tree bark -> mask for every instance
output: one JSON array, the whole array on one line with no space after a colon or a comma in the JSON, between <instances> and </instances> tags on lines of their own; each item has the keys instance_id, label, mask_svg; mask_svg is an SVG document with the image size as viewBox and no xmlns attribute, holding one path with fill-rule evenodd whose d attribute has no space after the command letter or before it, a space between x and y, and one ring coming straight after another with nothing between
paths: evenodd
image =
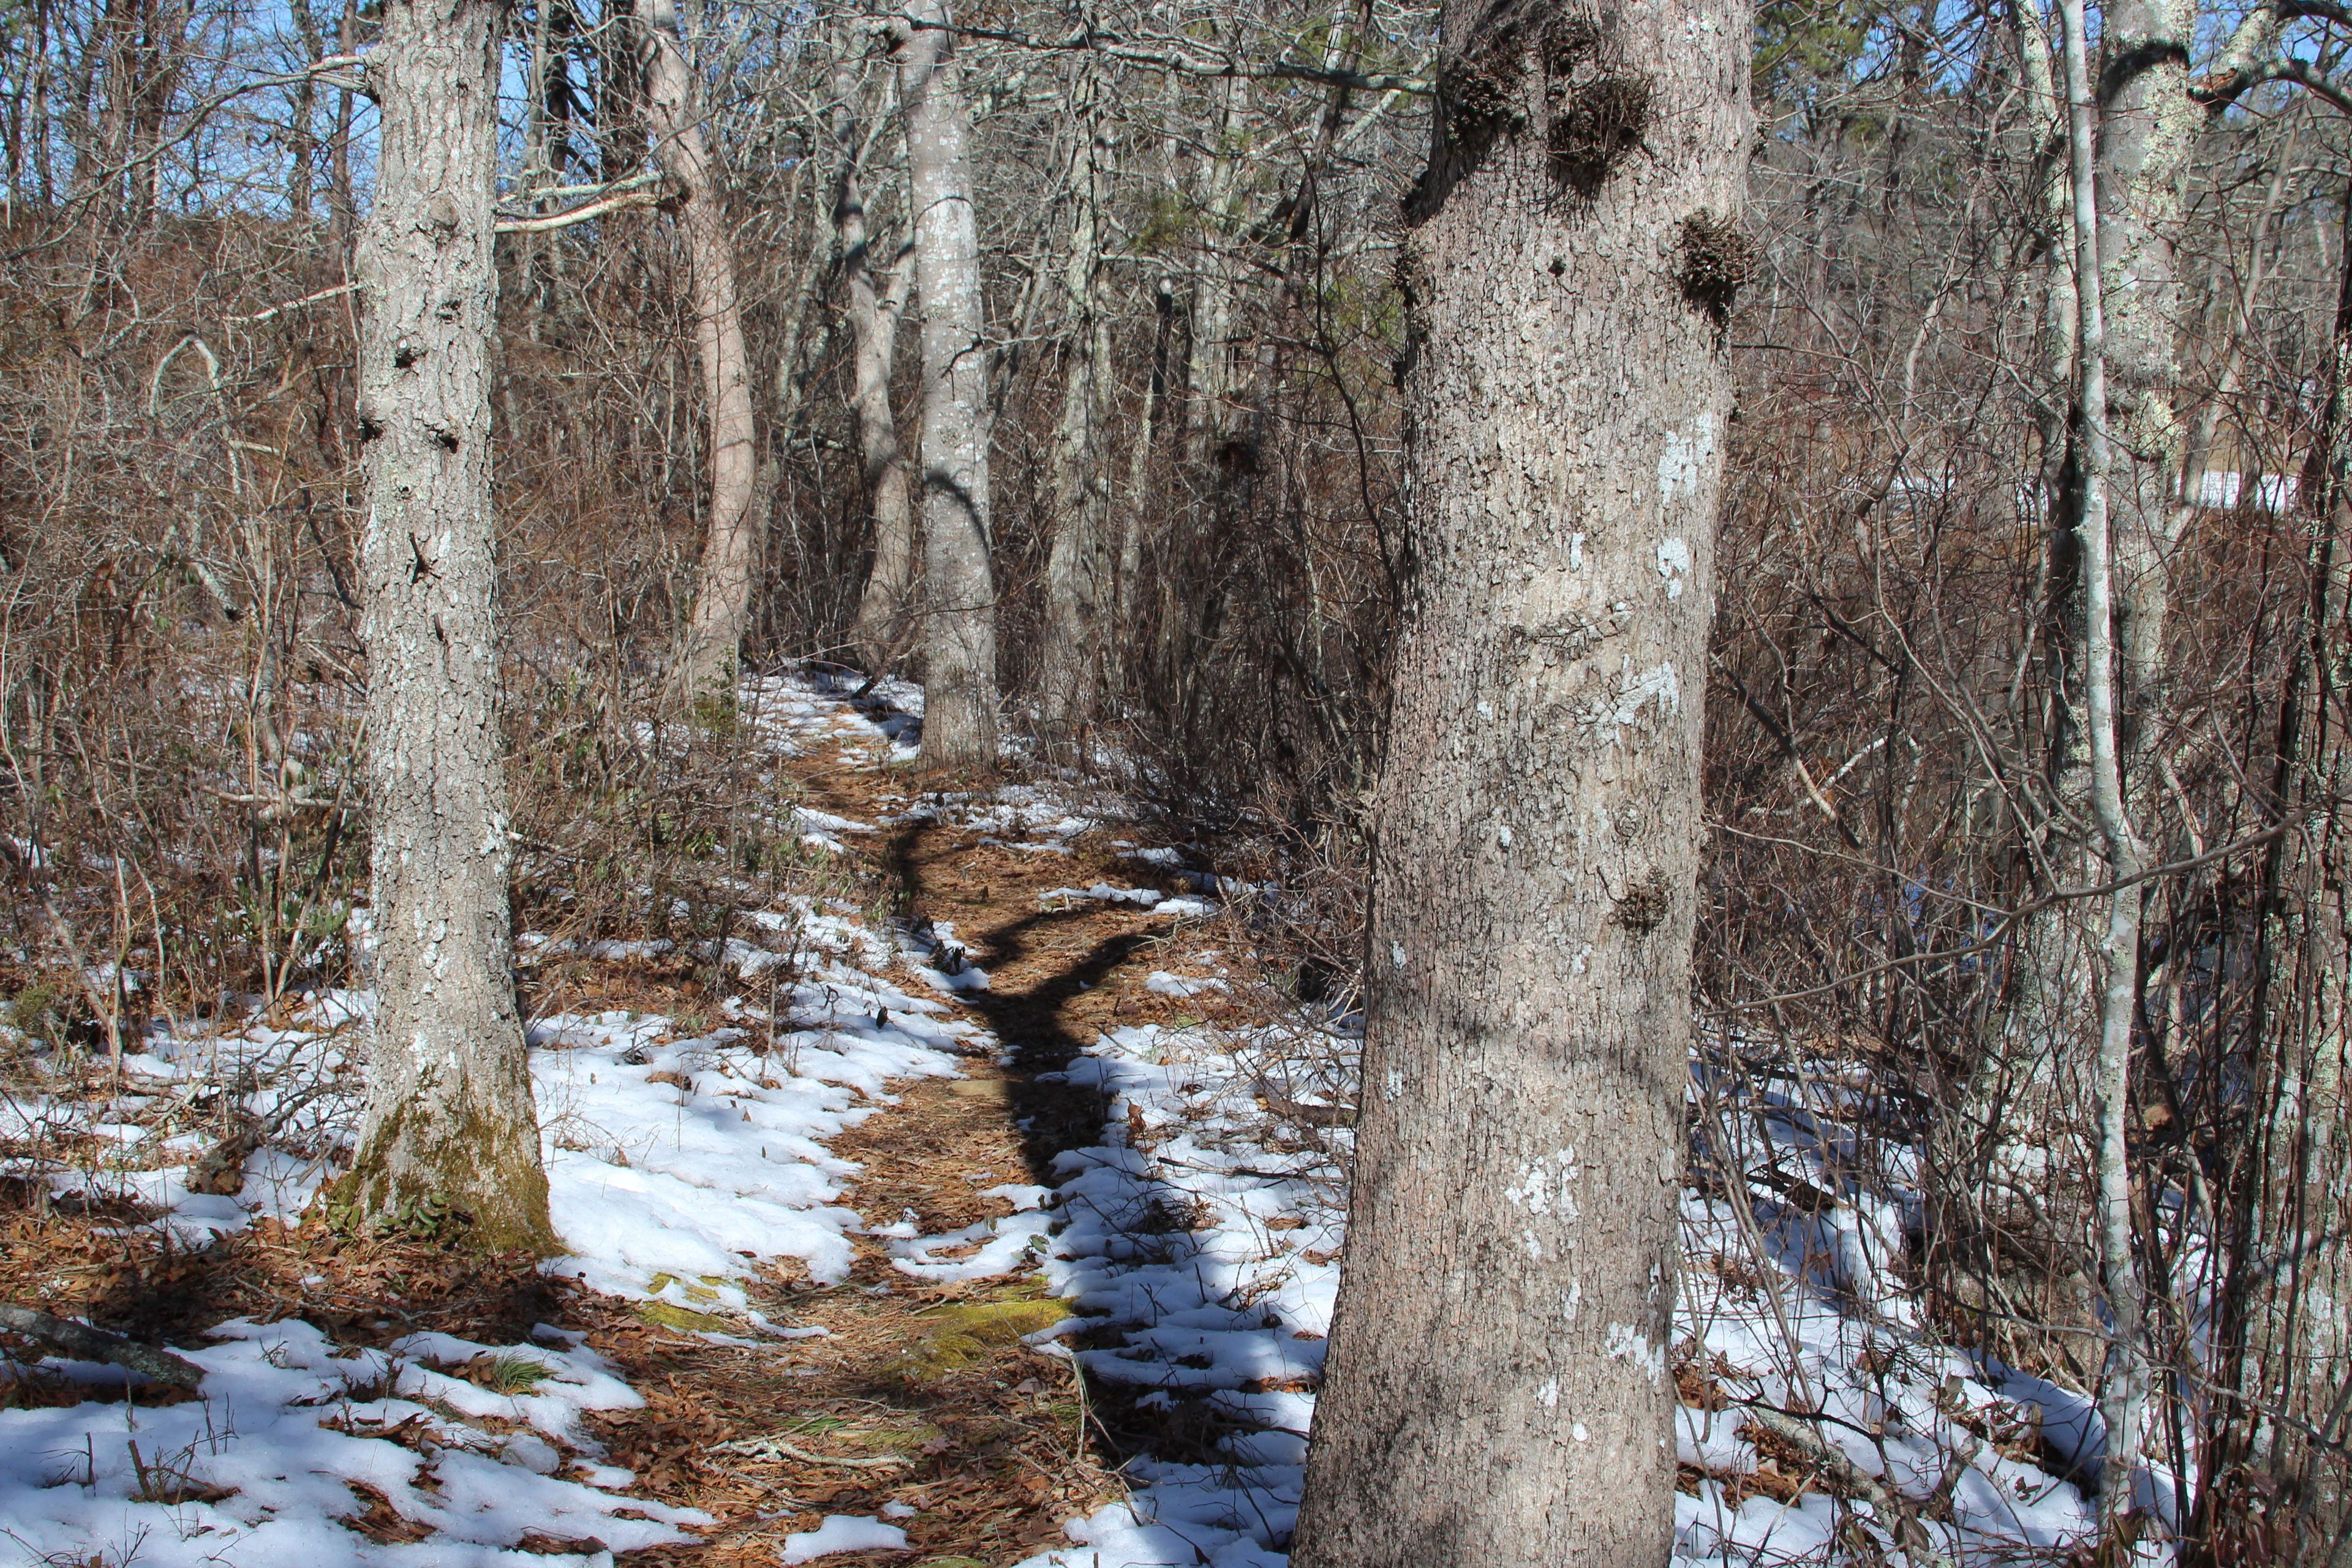
<instances>
[{"instance_id":1,"label":"tree bark","mask_svg":"<svg viewBox=\"0 0 2352 1568\"><path fill-rule=\"evenodd\" d=\"M916 561L915 522L903 447L889 395L908 277L904 258L895 258L878 292L862 175L865 147L855 108L858 92L857 71L845 57L835 68L834 125L843 167L834 215L853 343L853 406L860 446L861 465L873 521L873 556L852 633L853 644L869 674L877 674L901 647L908 617L915 612Z\"/></svg>"},{"instance_id":2,"label":"tree bark","mask_svg":"<svg viewBox=\"0 0 2352 1568\"><path fill-rule=\"evenodd\" d=\"M731 707L736 669L749 618L760 541L752 505L757 465L754 419L732 237L728 222L722 176L700 118L694 79L679 35L675 0L645 0L638 13L638 58L645 84L646 125L656 159L680 188L679 220L688 252L710 456L709 521L686 641L677 675L683 694Z\"/></svg>"},{"instance_id":3,"label":"tree bark","mask_svg":"<svg viewBox=\"0 0 2352 1568\"><path fill-rule=\"evenodd\" d=\"M495 1247L551 1246L524 1037L510 973L508 821L499 721L488 394L497 284L492 253L499 6L478 0L390 0L372 70L381 103L380 186L360 244L359 408L370 504L361 543L369 673L367 741L379 1000L366 1108L344 1199L367 1219L395 1224L452 1211L470 1216L474 1237Z\"/></svg>"},{"instance_id":4,"label":"tree bark","mask_svg":"<svg viewBox=\"0 0 2352 1568\"><path fill-rule=\"evenodd\" d=\"M919 25L903 29L896 50L908 135L917 290L922 305L921 511L925 585L923 765L930 769L991 767L998 748L995 589L990 553L987 369L976 230L966 144L968 127L946 0L913 0L905 15Z\"/></svg>"},{"instance_id":5,"label":"tree bark","mask_svg":"<svg viewBox=\"0 0 2352 1568\"><path fill-rule=\"evenodd\" d=\"M1737 228L1749 148L1749 10L1736 0L1690 0L1603 10L1450 0L1443 19L1452 73L1503 87L1516 112L1475 119L1461 96L1444 95L1404 254L1412 596L1395 679L1391 739L1377 797L1363 1085L1344 1277L1295 1549L1297 1568L1571 1568L1665 1562L1672 1541L1671 1333L1700 820L1699 751L1718 490L1732 392L1722 325L1750 252Z\"/></svg>"},{"instance_id":6,"label":"tree bark","mask_svg":"<svg viewBox=\"0 0 2352 1568\"><path fill-rule=\"evenodd\" d=\"M2110 310L2105 342L2116 461L2112 479L2120 719L2126 752L2126 788L2134 784L2129 763L2145 761L2168 681L2164 640L2169 608L2169 561L2189 512L2171 504L2182 468L2184 435L2179 414L2179 288L2176 258L2186 216L2185 171L2208 110L2190 97L2190 57L2197 21L2195 0L2122 0L2102 11L2102 75L2118 85L2102 83L2095 182L2100 230L2097 257Z\"/></svg>"},{"instance_id":7,"label":"tree bark","mask_svg":"<svg viewBox=\"0 0 2352 1568\"><path fill-rule=\"evenodd\" d=\"M2097 196L2099 112L2088 68L2084 0L2059 0L2064 43L2077 302L2077 395L2081 415L2084 632L2084 687L2093 811L2114 883L2134 883L2146 857L2127 814L2122 773L2123 732L2118 688L2128 658L2120 643L2117 556L2108 504L2110 462L2104 282ZM2134 1493L2147 1376L2144 1341L2145 1305L2136 1255L2126 1131L2130 1055L2138 990L2140 886L2120 886L2108 898L2093 1088L2096 1120L2095 1231L2109 1325L2109 1345L2099 1403L2106 1435L2099 1505L2101 1562L2120 1563L2132 1556Z\"/></svg>"},{"instance_id":8,"label":"tree bark","mask_svg":"<svg viewBox=\"0 0 2352 1568\"><path fill-rule=\"evenodd\" d=\"M1071 164L1072 238L1064 278L1067 371L1051 458L1051 482L1055 531L1048 560L1041 693L1045 731L1058 746L1073 745L1099 710L1107 683L1108 623L1117 591L1116 547L1108 531L1110 498L1108 454L1101 447L1099 419L1112 379L1109 323L1102 298L1102 224L1108 148L1101 118L1099 84L1090 67L1081 71L1072 110L1078 122Z\"/></svg>"}]
</instances>

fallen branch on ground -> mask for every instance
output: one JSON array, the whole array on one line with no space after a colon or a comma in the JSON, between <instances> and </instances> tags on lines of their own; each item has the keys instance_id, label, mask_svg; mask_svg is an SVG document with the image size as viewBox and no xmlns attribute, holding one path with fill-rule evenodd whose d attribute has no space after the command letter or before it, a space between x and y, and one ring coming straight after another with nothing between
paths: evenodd
<instances>
[{"instance_id":1,"label":"fallen branch on ground","mask_svg":"<svg viewBox=\"0 0 2352 1568\"><path fill-rule=\"evenodd\" d=\"M871 1458L854 1458L825 1456L803 1449L788 1442L779 1435L730 1441L717 1445L712 1452L740 1455L751 1458L772 1459L790 1458L808 1463L861 1468L870 1468L909 1466L913 1461L896 1454Z\"/></svg>"},{"instance_id":2,"label":"fallen branch on ground","mask_svg":"<svg viewBox=\"0 0 2352 1568\"><path fill-rule=\"evenodd\" d=\"M32 1309L0 1304L0 1329L31 1338L76 1358L97 1361L121 1366L159 1383L194 1392L200 1387L205 1373L201 1368L173 1352Z\"/></svg>"}]
</instances>

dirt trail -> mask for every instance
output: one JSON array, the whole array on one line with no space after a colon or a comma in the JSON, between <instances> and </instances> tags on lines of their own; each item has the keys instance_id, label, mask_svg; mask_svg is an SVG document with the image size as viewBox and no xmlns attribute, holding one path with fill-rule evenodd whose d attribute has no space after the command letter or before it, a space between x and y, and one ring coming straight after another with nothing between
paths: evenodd
<instances>
[{"instance_id":1,"label":"dirt trail","mask_svg":"<svg viewBox=\"0 0 2352 1568\"><path fill-rule=\"evenodd\" d=\"M908 1278L873 1237L862 1237L849 1279L832 1288L772 1282L757 1303L778 1321L827 1329L788 1351L730 1349L619 1321L592 1339L649 1398L649 1409L611 1421L606 1438L663 1500L705 1509L721 1520L704 1543L634 1554L643 1563L771 1563L786 1532L814 1529L827 1513L870 1515L903 1506L913 1565L1007 1564L1064 1542L1061 1523L1118 1496L1124 1420L1105 1421L1072 1362L1029 1348L1020 1339L1068 1315L1033 1279L1019 1274L943 1287ZM1037 895L1063 885L1160 885L1149 868L1119 859L1103 831L1077 837L1067 854L1015 849L945 821L924 821L844 840L882 879L907 921L947 924L991 984L957 999L998 1036L1008 1060L969 1059L966 1079L892 1085L902 1102L831 1142L833 1152L865 1167L845 1199L872 1228L905 1219L930 1236L1012 1213L1012 1204L982 1193L1002 1183L1052 1184L1055 1154L1099 1142L1104 1109L1096 1091L1039 1082L1107 1027L1200 1016L1203 1005L1151 994L1143 983L1205 938L1125 904L1061 900L1049 909ZM922 781L860 756L855 764L805 758L795 769L805 805L865 823L901 814ZM747 1454L742 1447L769 1436L782 1441Z\"/></svg>"},{"instance_id":2,"label":"dirt trail","mask_svg":"<svg viewBox=\"0 0 2352 1568\"><path fill-rule=\"evenodd\" d=\"M199 1345L204 1329L232 1316L308 1319L339 1344L387 1346L421 1329L506 1345L545 1325L582 1334L646 1401L645 1408L589 1415L588 1428L636 1479L632 1492L707 1510L719 1521L694 1542L626 1554L632 1563L773 1564L788 1533L817 1529L827 1514L881 1516L906 1530L911 1552L870 1560L932 1568L1000 1568L1064 1542L1062 1524L1122 1494L1115 1469L1150 1434L1129 1390L1101 1407L1071 1361L1022 1342L1070 1314L1025 1272L944 1286L898 1269L885 1240L860 1235L848 1279L820 1287L785 1258L748 1288L772 1321L826 1331L784 1342L716 1343L647 1304L606 1297L541 1273L527 1256L485 1256L431 1235L362 1237L262 1221L199 1252L173 1252L105 1226L113 1215L16 1204L0 1213L0 1251L45 1306L141 1336ZM1120 858L1106 830L1076 834L1064 853L1022 850L919 813L916 821L841 837L852 876L906 923L948 925L991 984L954 1000L997 1036L1002 1055L967 1058L967 1079L893 1083L898 1102L831 1141L832 1152L862 1166L843 1200L873 1229L904 1221L930 1237L1013 1212L992 1186L1053 1183L1055 1154L1100 1142L1106 1105L1096 1090L1039 1081L1109 1027L1213 1016L1230 1005L1216 995L1182 1001L1147 990L1146 977L1217 940L1217 928L1101 901L1039 900L1062 885L1171 886L1156 868ZM929 781L891 764L870 728L843 727L840 742L784 764L798 803L861 824L902 817ZM676 958L668 966L585 965L573 1000L677 1013L718 1003ZM421 1529L357 1486L366 1510L351 1526L379 1541L417 1540ZM26 1376L9 1389L12 1404L70 1404L88 1395L81 1384ZM523 1550L574 1553L582 1543L531 1536ZM458 1375L497 1379L488 1363Z\"/></svg>"}]
</instances>

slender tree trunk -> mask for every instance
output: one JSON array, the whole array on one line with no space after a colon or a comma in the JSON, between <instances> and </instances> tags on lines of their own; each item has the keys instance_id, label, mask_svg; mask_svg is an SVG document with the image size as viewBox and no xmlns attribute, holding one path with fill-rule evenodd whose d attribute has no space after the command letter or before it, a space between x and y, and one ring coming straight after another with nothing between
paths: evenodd
<instances>
[{"instance_id":1,"label":"slender tree trunk","mask_svg":"<svg viewBox=\"0 0 2352 1568\"><path fill-rule=\"evenodd\" d=\"M2106 74L2094 165L2100 282L2110 310L2105 336L2112 422L2106 493L2114 620L2120 778L2128 797L2150 788L2157 713L2167 685L2164 633L2169 608L2169 558L2191 510L2174 503L2182 467L2175 256L2184 218L2182 174L2203 111L2189 97L2186 47L2194 11L2187 0L2127 0L2105 13L2101 47ZM1938 1166L1952 1198L1937 1248L1948 1260L1965 1253L1971 1279L1946 1279L1991 1310L1997 1344L2027 1324L2094 1329L2093 1278L2099 1270L2097 1085L2108 910L2070 900L2021 921L2008 1004L1972 1076L1949 1109ZM2072 408L2048 410L2044 421L2046 711L2044 816L2029 835L2037 889L2096 883L2106 870L2090 713L2089 542L2079 366L2067 366L2080 340L2080 214L2070 178L2053 183L2051 226L2064 242L2053 255L2044 341L2057 366L2053 382L2074 389ZM2017 0L2013 10L2029 97L2056 104L2040 7ZM2042 1337L2032 1348L2065 1355L2065 1341Z\"/></svg>"},{"instance_id":2,"label":"slender tree trunk","mask_svg":"<svg viewBox=\"0 0 2352 1568\"><path fill-rule=\"evenodd\" d=\"M2272 975L2265 997L2264 1130L2258 1163L2257 1229L2242 1251L2250 1286L2243 1371L2235 1385L2276 1412L2236 1411L2242 1429L2231 1454L2273 1476L2294 1503L2307 1561L2352 1567L2352 903L2343 802L2352 796L2352 754L2342 722L2352 681L2352 567L2343 545L2352 517L2352 437L2337 424L2326 516L2314 521L2313 584L2300 731L2292 748L2286 805L2295 829L2281 841L2268 921ZM2352 353L2352 341L2338 331L2337 355Z\"/></svg>"},{"instance_id":3,"label":"slender tree trunk","mask_svg":"<svg viewBox=\"0 0 2352 1568\"><path fill-rule=\"evenodd\" d=\"M1233 382L1233 252L1237 247L1242 198L1237 142L1243 135L1250 103L1251 81L1240 79L1222 84L1223 104L1210 153L1202 203L1211 223L1203 267L1192 283L1190 313L1190 349L1186 363L1185 463L1193 474L1202 473L1228 423L1225 399Z\"/></svg>"},{"instance_id":4,"label":"slender tree trunk","mask_svg":"<svg viewBox=\"0 0 2352 1568\"><path fill-rule=\"evenodd\" d=\"M2143 869L2144 855L2126 812L2122 774L2123 735L2118 688L2125 660L2118 637L2117 553L2108 504L2110 453L2105 354L2105 295L2097 195L2098 113L2087 62L2083 0L2059 0L2064 44L2075 258L2084 605L2084 700L2094 811L2112 881L2129 882ZM2145 1306L2135 1251L2126 1131L2130 1055L2138 990L2139 913L2144 889L2124 886L2108 897L2094 1091L2097 1128L2095 1225L2111 1340L2099 1405L2106 1433L2100 1500L2101 1562L2120 1564L2131 1555L2134 1479L2139 1461L2139 1429L2148 1384L2144 1343Z\"/></svg>"},{"instance_id":5,"label":"slender tree trunk","mask_svg":"<svg viewBox=\"0 0 2352 1568\"><path fill-rule=\"evenodd\" d=\"M1580 1568L1665 1562L1673 1531L1672 1331L1700 810L1699 748L1720 472L1732 392L1722 321L1751 251L1737 227L1749 150L1749 10L1736 1L1505 9L1451 0L1443 30L1457 68L1505 86L1527 121L1477 120L1444 97L1404 253L1412 588L1375 819L1364 1079L1342 1287L1295 1549L1297 1568Z\"/></svg>"},{"instance_id":6,"label":"slender tree trunk","mask_svg":"<svg viewBox=\"0 0 2352 1568\"><path fill-rule=\"evenodd\" d=\"M1148 510L1147 491L1150 479L1160 412L1167 398L1168 360L1174 317L1174 284L1171 277L1161 275L1155 289L1156 325L1151 366L1140 414L1132 437L1127 504L1117 511L1114 613L1118 625L1132 631L1139 624L1144 551L1143 521ZM1123 646L1118 679L1124 688L1140 668L1149 668L1149 653L1129 640Z\"/></svg>"},{"instance_id":7,"label":"slender tree trunk","mask_svg":"<svg viewBox=\"0 0 2352 1568\"><path fill-rule=\"evenodd\" d=\"M289 216L294 224L306 230L312 220L316 148L315 121L317 91L315 79L306 76L295 91L289 142L289 170L287 189ZM324 55L322 29L310 7L311 0L295 0L289 10L308 58L316 59Z\"/></svg>"},{"instance_id":8,"label":"slender tree trunk","mask_svg":"<svg viewBox=\"0 0 2352 1568\"><path fill-rule=\"evenodd\" d=\"M103 8L95 19L81 66L86 77L93 76L97 102L83 144L75 150L73 189L77 196L112 195L128 205L129 193L122 184L129 146L132 7L130 0L103 0ZM87 102L90 93L87 89L76 97Z\"/></svg>"},{"instance_id":9,"label":"slender tree trunk","mask_svg":"<svg viewBox=\"0 0 2352 1568\"><path fill-rule=\"evenodd\" d=\"M835 131L843 163L835 216L853 346L853 405L860 445L861 465L873 521L873 554L851 640L869 673L877 674L902 647L908 617L915 612L916 564L915 522L905 456L889 395L908 277L905 257L895 259L878 293L862 174L866 147L855 110L859 87L856 70L845 57L834 72Z\"/></svg>"},{"instance_id":10,"label":"slender tree trunk","mask_svg":"<svg viewBox=\"0 0 2352 1568\"><path fill-rule=\"evenodd\" d=\"M551 1243L524 1037L510 975L508 821L498 715L488 395L496 289L492 247L499 6L476 0L390 0L373 70L381 105L380 185L361 243L360 413L370 504L361 545L369 670L367 740L379 999L368 1098L346 1198L365 1217L393 1224L446 1209L470 1216L475 1237L490 1246L541 1248Z\"/></svg>"},{"instance_id":11,"label":"slender tree trunk","mask_svg":"<svg viewBox=\"0 0 2352 1568\"><path fill-rule=\"evenodd\" d=\"M1107 682L1108 622L1116 592L1117 563L1108 528L1110 493L1108 455L1101 447L1100 419L1112 380L1109 324L1102 296L1103 247L1101 231L1108 149L1100 112L1100 88L1093 69L1082 68L1072 110L1078 122L1070 170L1073 213L1071 246L1063 280L1068 325L1066 380L1050 462L1055 533L1048 560L1041 682L1045 733L1058 744L1072 745L1099 708Z\"/></svg>"},{"instance_id":12,"label":"slender tree trunk","mask_svg":"<svg viewBox=\"0 0 2352 1568\"><path fill-rule=\"evenodd\" d=\"M329 162L330 237L335 260L347 265L356 233L357 218L352 175L351 144L355 110L354 95L346 88L337 91L333 137ZM345 55L354 54L358 47L358 10L361 0L346 0L338 22L337 52Z\"/></svg>"},{"instance_id":13,"label":"slender tree trunk","mask_svg":"<svg viewBox=\"0 0 2352 1568\"><path fill-rule=\"evenodd\" d=\"M1184 687L1196 614L1207 595L1200 590L1214 531L1212 500L1220 485L1214 467L1231 425L1228 399L1234 381L1234 268L1243 244L1240 220L1246 199L1240 175L1252 88L1248 78L1221 83L1221 108L1206 162L1201 205L1207 219L1202 255L1189 294L1182 395L1173 419L1181 437L1175 471L1181 496L1171 506L1160 547L1150 646L1144 659L1150 683L1171 694Z\"/></svg>"},{"instance_id":14,"label":"slender tree trunk","mask_svg":"<svg viewBox=\"0 0 2352 1568\"><path fill-rule=\"evenodd\" d=\"M709 446L710 477L709 522L677 679L683 694L731 706L736 669L749 620L760 540L753 505L757 457L749 365L722 175L701 121L694 77L684 52L674 0L645 0L638 13L638 55L646 95L645 112L655 157L680 187L679 221L687 247Z\"/></svg>"},{"instance_id":15,"label":"slender tree trunk","mask_svg":"<svg viewBox=\"0 0 2352 1568\"><path fill-rule=\"evenodd\" d=\"M927 693L921 759L929 769L985 767L996 761L998 742L995 590L991 558L986 353L975 220L966 146L968 127L946 0L913 0L905 15L929 26L906 27L896 50L908 132L916 282L922 307L922 386L921 488L926 617L922 640Z\"/></svg>"}]
</instances>

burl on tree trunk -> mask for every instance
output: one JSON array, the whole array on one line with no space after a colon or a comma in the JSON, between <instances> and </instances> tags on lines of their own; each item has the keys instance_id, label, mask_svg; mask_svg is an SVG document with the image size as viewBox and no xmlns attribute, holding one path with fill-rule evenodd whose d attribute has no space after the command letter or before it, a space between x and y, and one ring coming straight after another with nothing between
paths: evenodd
<instances>
[{"instance_id":1,"label":"burl on tree trunk","mask_svg":"<svg viewBox=\"0 0 2352 1568\"><path fill-rule=\"evenodd\" d=\"M1751 252L1738 226L1750 134L1748 7L1713 0L1601 7L1447 4L1439 119L1404 252L1413 595L1396 665L1391 736L1378 792L1362 1097L1343 1281L1294 1553L1299 1568L1611 1568L1666 1562L1673 1540L1672 1340L1700 808L1699 767L1717 500L1732 395L1723 326Z\"/></svg>"}]
</instances>

